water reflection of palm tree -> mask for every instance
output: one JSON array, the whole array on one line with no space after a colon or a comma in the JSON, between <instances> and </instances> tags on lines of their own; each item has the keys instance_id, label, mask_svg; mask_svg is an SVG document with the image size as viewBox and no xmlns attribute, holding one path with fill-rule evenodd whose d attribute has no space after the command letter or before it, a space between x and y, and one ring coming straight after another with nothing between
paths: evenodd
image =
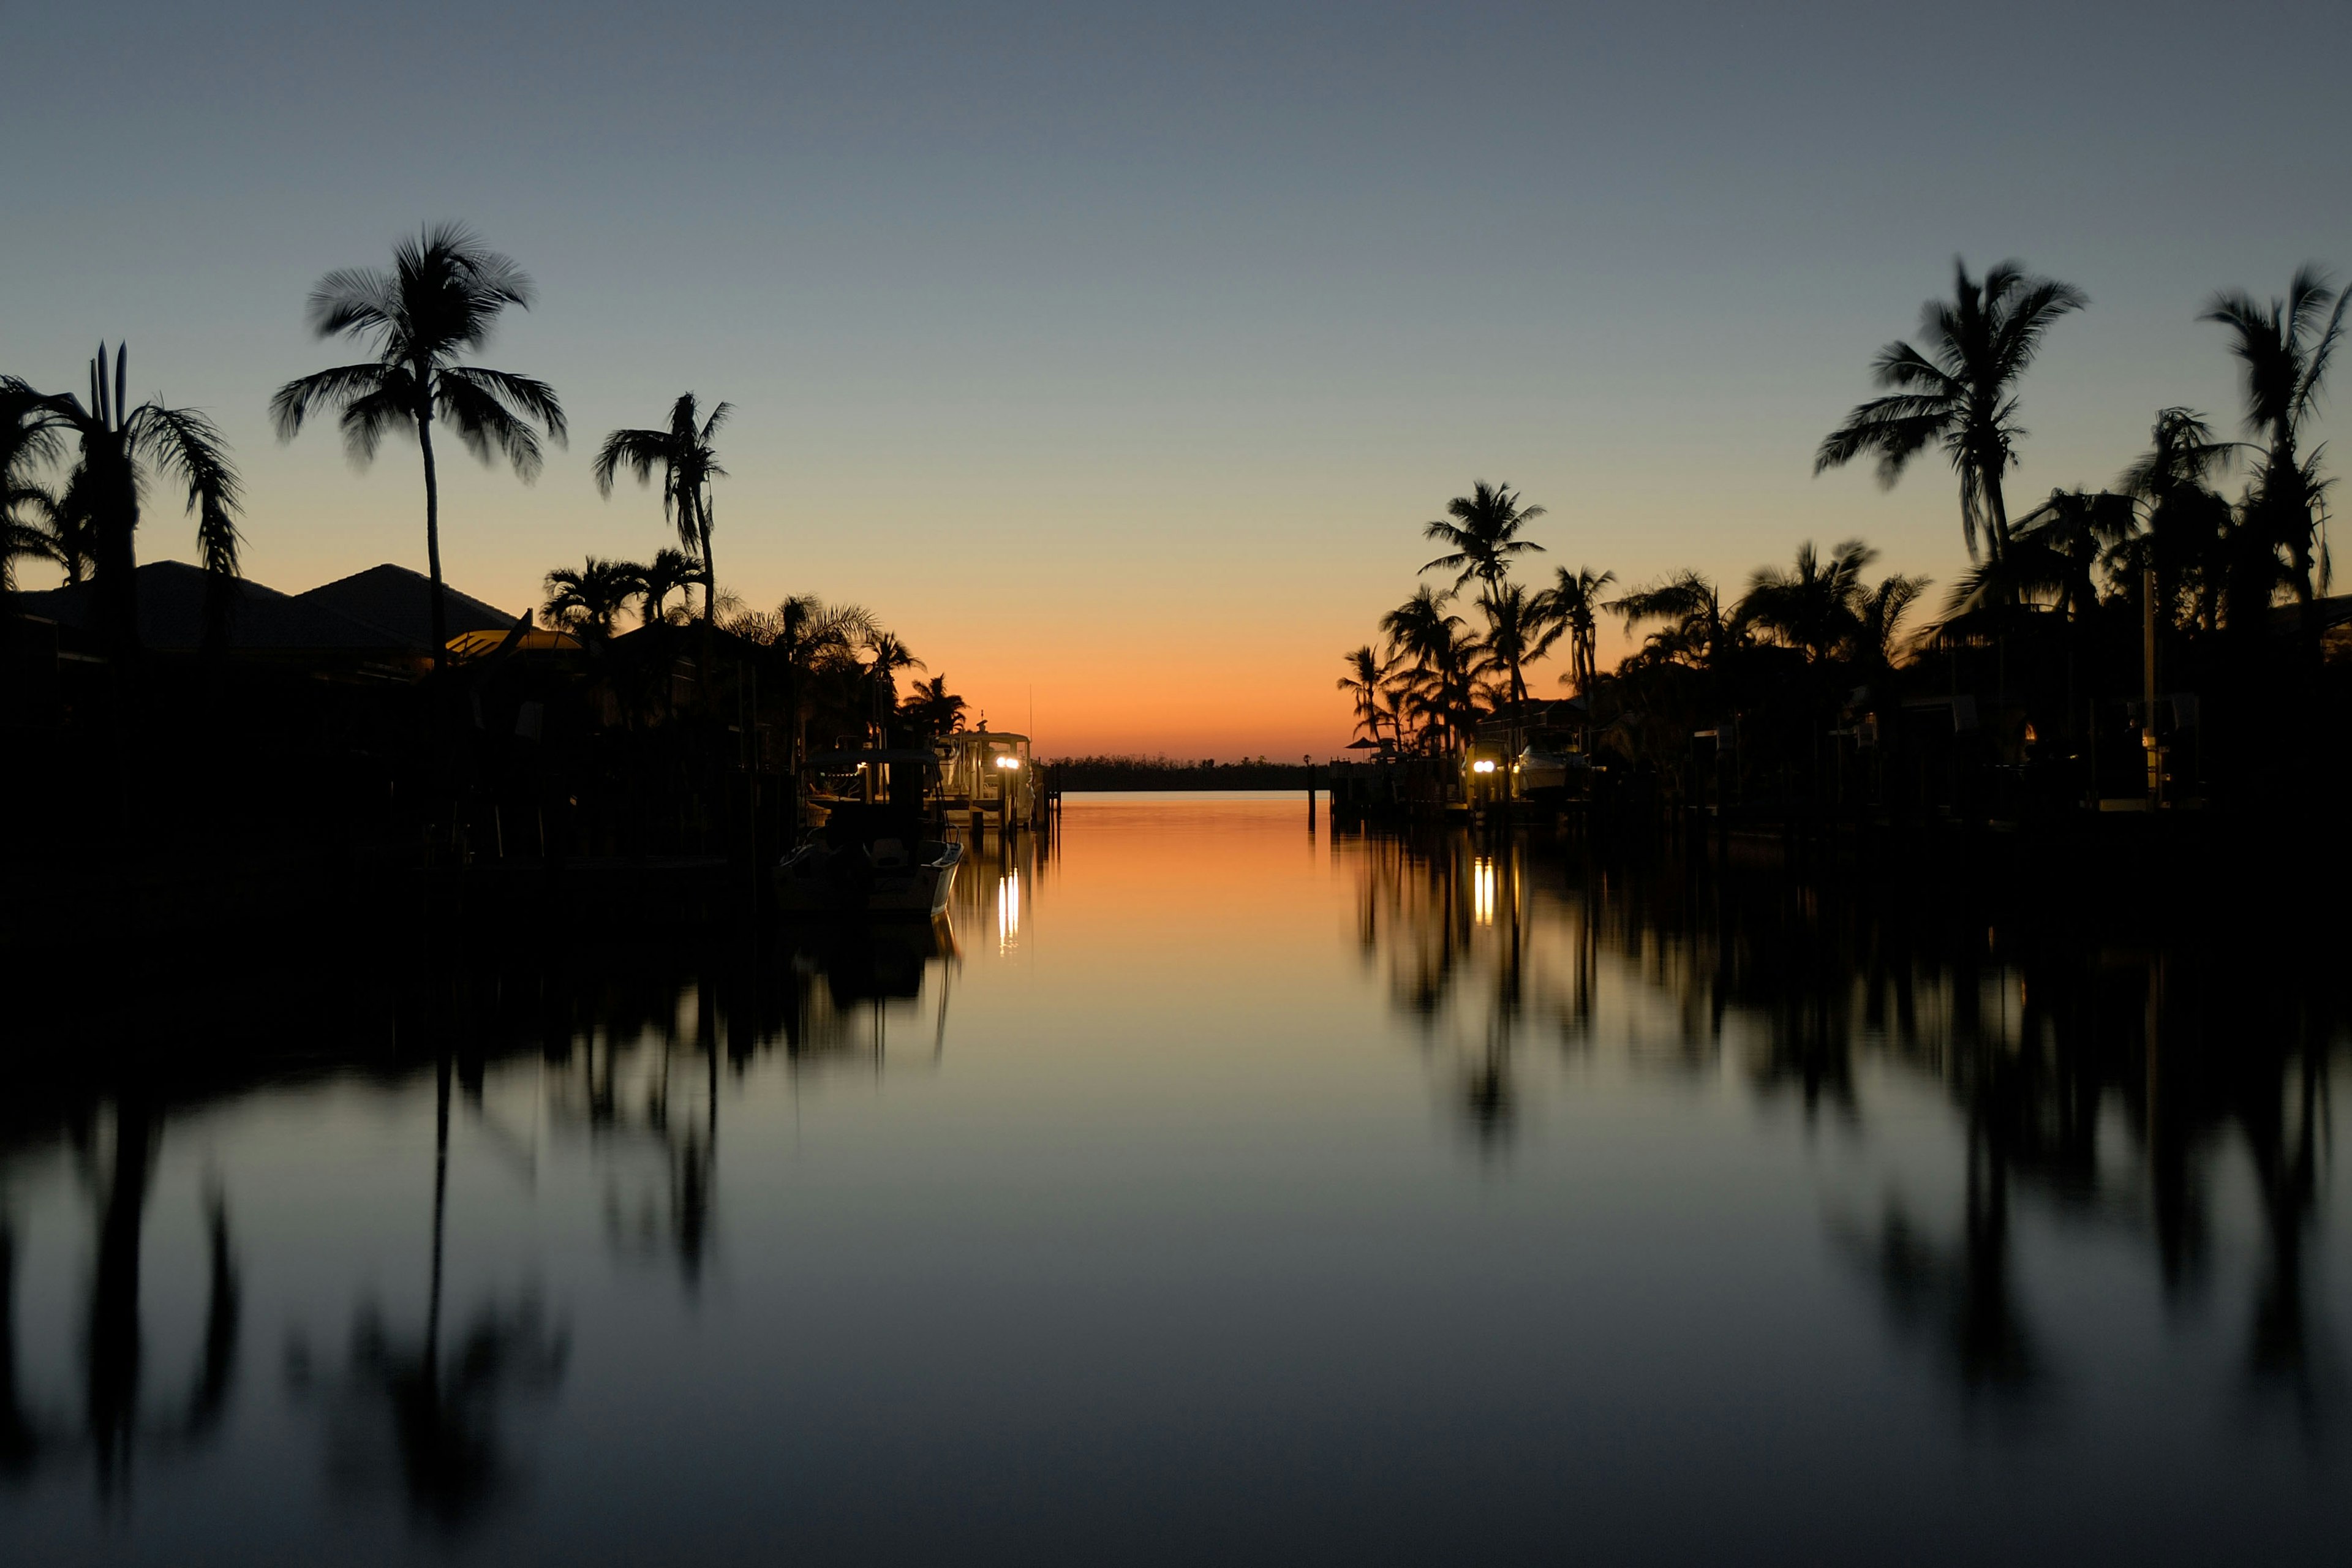
<instances>
[{"instance_id":1,"label":"water reflection of palm tree","mask_svg":"<svg viewBox=\"0 0 2352 1568\"><path fill-rule=\"evenodd\" d=\"M512 1468L499 1447L498 1423L502 1403L550 1393L562 1379L569 1350L563 1334L548 1330L540 1303L528 1294L511 1310L489 1301L478 1310L450 1352L444 1347L444 1262L453 1063L445 1051L436 1066L435 1175L426 1315L421 1337L408 1341L392 1331L373 1306L362 1309L353 1328L349 1378L338 1405L337 1472L344 1481L365 1485L375 1479L367 1458L374 1435L388 1426L404 1495L413 1511L450 1531L471 1522L494 1502L512 1479Z\"/></svg>"},{"instance_id":2,"label":"water reflection of palm tree","mask_svg":"<svg viewBox=\"0 0 2352 1568\"><path fill-rule=\"evenodd\" d=\"M143 1409L141 1251L161 1127L146 1100L128 1095L115 1101L111 1149L103 1174L85 1149L85 1166L97 1191L93 1268L84 1326L85 1379L82 1436L92 1453L100 1497L110 1498L129 1482L133 1458L143 1445L168 1452L184 1450L216 1432L232 1390L237 1362L241 1295L225 1196L216 1187L205 1198L208 1275L205 1318L184 1403L166 1421L152 1424ZM67 1441L61 1433L44 1429L23 1407L17 1383L14 1316L16 1249L14 1232L0 1221L0 1473L29 1471Z\"/></svg>"}]
</instances>

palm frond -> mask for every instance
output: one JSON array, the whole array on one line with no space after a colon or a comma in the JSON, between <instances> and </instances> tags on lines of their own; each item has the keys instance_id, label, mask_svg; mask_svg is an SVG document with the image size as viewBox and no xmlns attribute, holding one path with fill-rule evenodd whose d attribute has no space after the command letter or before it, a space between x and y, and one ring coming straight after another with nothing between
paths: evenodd
<instances>
[{"instance_id":1,"label":"palm frond","mask_svg":"<svg viewBox=\"0 0 2352 1568\"><path fill-rule=\"evenodd\" d=\"M543 468L543 454L536 430L497 395L468 377L456 375L446 367L436 374L434 388L436 409L468 451L486 465L502 456L524 482L533 481Z\"/></svg>"},{"instance_id":2,"label":"palm frond","mask_svg":"<svg viewBox=\"0 0 2352 1568\"><path fill-rule=\"evenodd\" d=\"M149 402L131 413L124 429L131 448L186 486L185 510L196 516L199 550L205 571L228 577L237 574L240 540L235 516L241 503L240 482L220 431L206 416L194 409L177 409Z\"/></svg>"},{"instance_id":3,"label":"palm frond","mask_svg":"<svg viewBox=\"0 0 2352 1568\"><path fill-rule=\"evenodd\" d=\"M289 441L299 433L309 414L320 405L345 405L384 390L390 374L381 362L372 361L333 367L289 381L280 387L270 400L269 410L275 433L281 441Z\"/></svg>"}]
</instances>

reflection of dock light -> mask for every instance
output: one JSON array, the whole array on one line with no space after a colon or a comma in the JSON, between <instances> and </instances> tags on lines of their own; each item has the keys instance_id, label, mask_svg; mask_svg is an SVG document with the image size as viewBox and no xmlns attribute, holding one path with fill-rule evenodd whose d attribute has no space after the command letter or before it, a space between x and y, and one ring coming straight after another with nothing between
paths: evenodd
<instances>
[{"instance_id":1,"label":"reflection of dock light","mask_svg":"<svg viewBox=\"0 0 2352 1568\"><path fill-rule=\"evenodd\" d=\"M1000 879L996 893L1000 952L1005 952L1013 946L1018 935L1020 921L1020 884L1019 872L1014 870Z\"/></svg>"},{"instance_id":2,"label":"reflection of dock light","mask_svg":"<svg viewBox=\"0 0 2352 1568\"><path fill-rule=\"evenodd\" d=\"M1480 858L1474 863L1473 890L1474 916L1478 924L1491 924L1494 919L1496 896L1496 873L1495 864L1491 859Z\"/></svg>"},{"instance_id":3,"label":"reflection of dock light","mask_svg":"<svg viewBox=\"0 0 2352 1568\"><path fill-rule=\"evenodd\" d=\"M1491 773L1496 771L1496 764L1492 760L1479 760L1473 763L1473 772L1481 774Z\"/></svg>"}]
</instances>

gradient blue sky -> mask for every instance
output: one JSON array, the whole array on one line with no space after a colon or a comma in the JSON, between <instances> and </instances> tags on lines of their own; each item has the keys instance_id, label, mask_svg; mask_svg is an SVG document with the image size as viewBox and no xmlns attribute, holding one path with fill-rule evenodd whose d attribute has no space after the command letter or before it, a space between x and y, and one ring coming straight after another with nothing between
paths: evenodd
<instances>
[{"instance_id":1,"label":"gradient blue sky","mask_svg":"<svg viewBox=\"0 0 2352 1568\"><path fill-rule=\"evenodd\" d=\"M250 488L248 571L293 590L387 559L422 565L421 484L406 447L354 477L329 431L278 447L263 412L276 384L337 357L303 331L301 300L326 268L379 262L420 221L462 217L534 273L543 296L487 357L555 383L577 433L538 484L449 464L446 549L455 584L520 609L549 565L660 544L658 503L632 489L601 501L586 477L593 438L615 424L651 424L681 389L737 403L719 508L722 577L754 604L803 591L869 604L1003 729L1034 718L1044 749L1297 754L1347 739L1337 658L1412 586L1421 524L1476 477L1510 480L1546 506L1547 562L1606 566L1632 581L1687 563L1737 580L1808 538L1868 537L1891 566L1948 577L1963 565L1951 482L1931 463L1885 495L1864 471L1811 479L1814 443L1867 388L1867 358L1948 283L1951 258L2019 258L2088 289L2093 309L2059 327L2025 393L2032 437L2012 495L2109 480L2165 403L2235 414L2232 366L2198 308L2218 286L2276 292L2305 259L2352 267L2346 6L880 6L827 8L0 5L0 370L72 388L97 338L129 338L134 388L208 408L236 440ZM152 512L143 553L186 555L190 528Z\"/></svg>"}]
</instances>

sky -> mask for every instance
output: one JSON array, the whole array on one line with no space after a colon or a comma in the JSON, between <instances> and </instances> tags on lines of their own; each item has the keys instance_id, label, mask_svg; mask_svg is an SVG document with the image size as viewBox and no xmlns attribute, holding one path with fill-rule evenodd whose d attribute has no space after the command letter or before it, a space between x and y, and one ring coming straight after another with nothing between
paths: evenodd
<instances>
[{"instance_id":1,"label":"sky","mask_svg":"<svg viewBox=\"0 0 2352 1568\"><path fill-rule=\"evenodd\" d=\"M1886 569L1950 579L1965 567L1954 483L1932 458L1885 492L1865 468L1812 477L1814 446L1870 388L1867 362L1951 276L2009 257L2083 287L2092 306L2057 327L2022 392L2029 439L2011 498L2112 480L2165 405L2189 404L2233 425L2239 395L2219 329L2196 319L2217 288L2275 294L2310 259L2352 271L2346 92L2352 6L1802 5L443 5L0 4L0 372L73 390L98 340L129 341L132 392L207 410L234 442L247 485L247 574L291 592L388 560L423 568L422 480L412 445L355 473L330 428L278 444L265 405L284 380L350 356L306 331L302 300L329 268L386 263L394 242L430 220L463 219L536 279L538 304L505 322L482 362L551 381L575 433L537 482L444 458L444 553L452 584L515 611L538 602L543 573L592 553L643 559L668 541L656 494L594 490L588 464L604 430L657 424L678 392L730 402L716 551L722 584L755 606L802 592L868 605L998 729L1031 729L1044 754L1324 755L1350 735L1339 662L1415 584L1425 522L1483 478L1544 506L1538 567L1591 565L1631 584L1693 565L1735 586L1808 540L1867 539ZM142 526L142 559L192 556L194 529L163 503Z\"/></svg>"}]
</instances>

